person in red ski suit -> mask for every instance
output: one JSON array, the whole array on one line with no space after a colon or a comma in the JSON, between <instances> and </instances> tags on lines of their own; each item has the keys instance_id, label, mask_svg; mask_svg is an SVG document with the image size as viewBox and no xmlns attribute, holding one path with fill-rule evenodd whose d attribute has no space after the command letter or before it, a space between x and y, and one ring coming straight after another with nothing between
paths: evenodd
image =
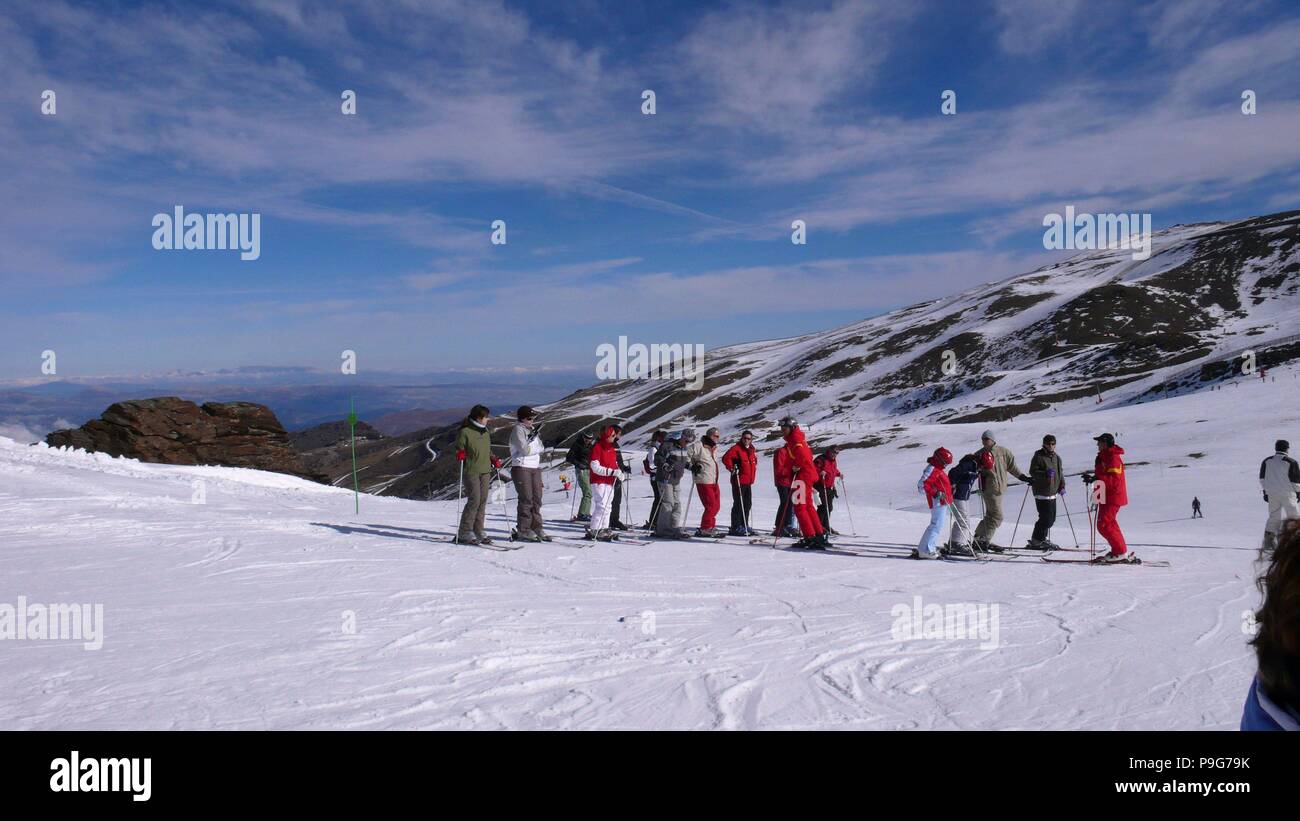
<instances>
[{"instance_id":1,"label":"person in red ski suit","mask_svg":"<svg viewBox=\"0 0 1300 821\"><path fill-rule=\"evenodd\" d=\"M1117 519L1118 509L1128 503L1125 473L1122 456L1125 452L1122 447L1115 444L1113 435L1105 433L1095 438L1098 445L1098 454L1095 460L1095 470L1093 480L1102 482L1103 491L1099 498L1096 520L1096 531L1107 541L1111 549L1109 555L1103 558L1109 560L1127 560L1128 549Z\"/></svg>"},{"instance_id":2,"label":"person in red ski suit","mask_svg":"<svg viewBox=\"0 0 1300 821\"><path fill-rule=\"evenodd\" d=\"M819 473L810 447L803 432L793 418L787 417L780 422L784 438L790 450L795 475L792 487L792 501L800 529L804 537L796 546L812 549L825 549L831 545L817 513L814 488L819 479Z\"/></svg>"},{"instance_id":3,"label":"person in red ski suit","mask_svg":"<svg viewBox=\"0 0 1300 821\"><path fill-rule=\"evenodd\" d=\"M795 521L794 512L790 503L791 488L794 478L794 470L791 455L791 451L788 445L782 445L773 452L773 477L779 501L773 535L780 536L788 529L793 528Z\"/></svg>"}]
</instances>

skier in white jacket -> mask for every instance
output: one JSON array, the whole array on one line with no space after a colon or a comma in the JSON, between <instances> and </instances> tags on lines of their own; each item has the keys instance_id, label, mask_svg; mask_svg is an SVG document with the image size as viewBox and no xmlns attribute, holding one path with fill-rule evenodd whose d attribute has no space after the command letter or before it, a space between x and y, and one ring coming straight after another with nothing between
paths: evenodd
<instances>
[{"instance_id":1,"label":"skier in white jacket","mask_svg":"<svg viewBox=\"0 0 1300 821\"><path fill-rule=\"evenodd\" d=\"M525 405L518 409L516 417L518 421L511 433L509 441L512 464L511 475L518 495L516 528L512 537L532 542L551 541L551 537L543 529L542 509L543 485L540 459L545 447L539 435L540 425L536 424L536 413L533 408Z\"/></svg>"},{"instance_id":2,"label":"skier in white jacket","mask_svg":"<svg viewBox=\"0 0 1300 821\"><path fill-rule=\"evenodd\" d=\"M1277 547L1278 539L1286 520L1300 518L1300 504L1297 500L1300 495L1300 465L1288 455L1289 442L1279 439L1275 444L1275 453L1262 462L1259 475L1261 488L1269 509L1262 546L1263 550L1272 551Z\"/></svg>"}]
</instances>

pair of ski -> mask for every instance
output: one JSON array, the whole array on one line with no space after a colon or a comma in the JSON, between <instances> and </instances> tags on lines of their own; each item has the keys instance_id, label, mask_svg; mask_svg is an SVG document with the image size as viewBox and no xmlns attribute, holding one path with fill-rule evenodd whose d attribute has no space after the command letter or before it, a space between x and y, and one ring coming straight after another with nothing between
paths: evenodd
<instances>
[{"instance_id":1,"label":"pair of ski","mask_svg":"<svg viewBox=\"0 0 1300 821\"><path fill-rule=\"evenodd\" d=\"M449 537L444 541L461 546L467 546L500 552L506 552L521 549L525 546L525 543L500 543L495 541L491 544L461 542L455 537Z\"/></svg>"}]
</instances>

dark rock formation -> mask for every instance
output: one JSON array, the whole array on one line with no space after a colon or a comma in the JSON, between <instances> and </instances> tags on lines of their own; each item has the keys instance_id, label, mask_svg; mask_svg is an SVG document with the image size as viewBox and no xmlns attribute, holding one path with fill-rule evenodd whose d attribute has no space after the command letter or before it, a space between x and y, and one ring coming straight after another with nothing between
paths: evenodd
<instances>
[{"instance_id":1,"label":"dark rock formation","mask_svg":"<svg viewBox=\"0 0 1300 821\"><path fill-rule=\"evenodd\" d=\"M144 462L184 465L211 465L250 468L278 472L320 481L322 477L310 472L303 466L289 441L288 435L273 412L263 405L245 402L195 404L176 396L113 403L102 415L79 428L51 432L45 442L52 447L68 446L84 450L134 458Z\"/></svg>"}]
</instances>

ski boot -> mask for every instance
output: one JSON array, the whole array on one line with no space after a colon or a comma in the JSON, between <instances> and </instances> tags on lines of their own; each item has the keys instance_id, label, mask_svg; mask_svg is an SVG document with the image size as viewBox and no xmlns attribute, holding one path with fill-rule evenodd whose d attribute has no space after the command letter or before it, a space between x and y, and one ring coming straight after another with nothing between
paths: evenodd
<instances>
[{"instance_id":1,"label":"ski boot","mask_svg":"<svg viewBox=\"0 0 1300 821\"><path fill-rule=\"evenodd\" d=\"M480 545L490 545L494 544L493 540L485 535L478 535L476 538L476 543Z\"/></svg>"},{"instance_id":2,"label":"ski boot","mask_svg":"<svg viewBox=\"0 0 1300 821\"><path fill-rule=\"evenodd\" d=\"M913 548L909 557L913 559L922 560L935 560L939 559L942 553L926 554L921 553L918 548Z\"/></svg>"},{"instance_id":3,"label":"ski boot","mask_svg":"<svg viewBox=\"0 0 1300 821\"><path fill-rule=\"evenodd\" d=\"M1121 554L1109 553L1103 555L1095 559L1093 563L1102 564L1136 564L1140 563L1136 555L1129 551Z\"/></svg>"},{"instance_id":4,"label":"ski boot","mask_svg":"<svg viewBox=\"0 0 1300 821\"><path fill-rule=\"evenodd\" d=\"M825 533L824 533L813 537L808 542L805 549L816 550L826 550L834 547Z\"/></svg>"},{"instance_id":5,"label":"ski boot","mask_svg":"<svg viewBox=\"0 0 1300 821\"><path fill-rule=\"evenodd\" d=\"M539 542L549 542L553 541L552 537L542 530L534 530L533 534Z\"/></svg>"},{"instance_id":6,"label":"ski boot","mask_svg":"<svg viewBox=\"0 0 1300 821\"><path fill-rule=\"evenodd\" d=\"M620 522L611 524L611 529L616 530L622 531L626 531L631 530L629 526Z\"/></svg>"},{"instance_id":7,"label":"ski boot","mask_svg":"<svg viewBox=\"0 0 1300 821\"><path fill-rule=\"evenodd\" d=\"M940 554L946 556L974 558L976 553L968 545L956 544L951 542L940 550Z\"/></svg>"},{"instance_id":8,"label":"ski boot","mask_svg":"<svg viewBox=\"0 0 1300 821\"><path fill-rule=\"evenodd\" d=\"M1046 552L1052 549L1047 541L1032 539L1024 546L1026 550L1042 551Z\"/></svg>"},{"instance_id":9,"label":"ski boot","mask_svg":"<svg viewBox=\"0 0 1300 821\"><path fill-rule=\"evenodd\" d=\"M587 541L597 541L597 533L588 527L585 532L582 538Z\"/></svg>"},{"instance_id":10,"label":"ski boot","mask_svg":"<svg viewBox=\"0 0 1300 821\"><path fill-rule=\"evenodd\" d=\"M473 546L479 544L479 539L473 535L458 535L453 541L454 543Z\"/></svg>"},{"instance_id":11,"label":"ski boot","mask_svg":"<svg viewBox=\"0 0 1300 821\"><path fill-rule=\"evenodd\" d=\"M618 541L618 536L610 529L602 529L596 533L596 540L606 542Z\"/></svg>"}]
</instances>

